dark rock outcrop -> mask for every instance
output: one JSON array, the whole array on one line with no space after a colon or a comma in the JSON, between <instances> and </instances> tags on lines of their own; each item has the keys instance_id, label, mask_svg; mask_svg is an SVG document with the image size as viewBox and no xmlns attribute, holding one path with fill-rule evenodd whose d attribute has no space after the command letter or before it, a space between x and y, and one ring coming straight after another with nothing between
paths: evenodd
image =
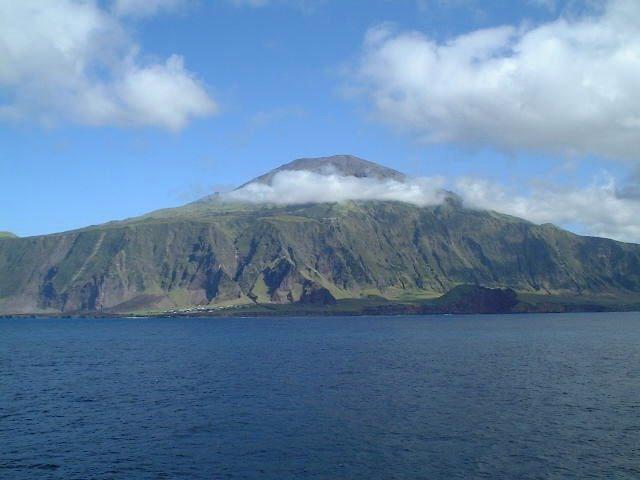
<instances>
[{"instance_id":1,"label":"dark rock outcrop","mask_svg":"<svg viewBox=\"0 0 640 480\"><path fill-rule=\"evenodd\" d=\"M306 281L303 286L303 291L299 301L300 304L309 305L319 305L324 306L336 304L336 300L328 289L312 282Z\"/></svg>"},{"instance_id":2,"label":"dark rock outcrop","mask_svg":"<svg viewBox=\"0 0 640 480\"><path fill-rule=\"evenodd\" d=\"M422 309L422 313L453 313L457 314L476 313L511 313L519 302L517 294L514 290L510 289L488 288L475 285L460 285L452 289L432 303L426 306Z\"/></svg>"}]
</instances>

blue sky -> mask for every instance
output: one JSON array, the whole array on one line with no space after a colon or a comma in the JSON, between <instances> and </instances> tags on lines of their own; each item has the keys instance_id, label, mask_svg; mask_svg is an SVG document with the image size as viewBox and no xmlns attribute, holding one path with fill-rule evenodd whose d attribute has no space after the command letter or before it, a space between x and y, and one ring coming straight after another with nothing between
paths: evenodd
<instances>
[{"instance_id":1,"label":"blue sky","mask_svg":"<svg viewBox=\"0 0 640 480\"><path fill-rule=\"evenodd\" d=\"M628 225L639 205L636 197L619 193L632 190L637 161L633 139L583 141L572 134L583 120L555 114L558 134L543 132L518 141L518 130L502 136L501 127L440 114L434 106L459 103L475 91L466 85L445 90L448 80L415 82L402 74L407 62L394 59L384 68L399 69L396 76L379 71L387 50L415 61L434 45L442 47L464 35L489 29L492 43L500 40L502 33L494 28L508 25L520 44L543 35L552 39L562 19L574 30L589 23L612 23L613 14L589 3L550 1L396 0L338 1L254 0L184 1L178 0L78 2L63 0L39 20L59 39L69 29L56 30L56 12L66 19L74 9L91 7L91 17L70 42L105 42L94 49L65 49L65 59L78 54L89 72L81 75L61 69L24 65L23 57L42 58L38 66L59 54L37 37L44 28L8 1L1 15L26 29L22 56L8 54L4 64L21 75L0 71L0 106L10 107L0 111L0 228L23 236L55 232L137 215L156 209L183 204L217 190L236 185L297 157L351 153L418 176L443 176L455 187L459 178L481 180L493 193L483 195L478 204L515 214L507 195L523 195L521 202L555 198L543 213L528 204L522 211L534 221L550 220L577 231L639 241L640 224ZM99 114L78 109L84 94L95 91L93 82L108 89L122 71L173 76L183 86L153 99L153 106L121 94ZM626 212L618 219L607 210L593 214L587 202L595 187L611 210ZM438 69L463 66L459 51L438 50ZM504 102L513 102L513 95L479 107L500 119ZM605 73L577 69L569 73L609 84ZM418 112L411 112L394 95L427 104ZM7 28L0 35L0 47L18 45ZM623 71L633 80L640 79L633 57ZM88 27L108 32L101 37L83 37ZM638 94L627 84L614 85L624 95ZM70 92L59 86L69 80L80 85ZM572 215L562 214L564 201L573 202ZM173 54L181 57L183 65L168 67ZM600 110L622 116L625 112L611 109L611 102ZM621 9L629 2L611 2L608 10ZM637 32L629 26L629 41L637 41ZM187 103L173 105L184 91ZM617 53L626 46L606 44ZM519 47L505 57L521 55ZM474 48L486 40L473 38ZM579 54L589 58L588 46ZM113 60L95 59L103 54ZM135 93L144 96L144 86Z\"/></svg>"}]
</instances>

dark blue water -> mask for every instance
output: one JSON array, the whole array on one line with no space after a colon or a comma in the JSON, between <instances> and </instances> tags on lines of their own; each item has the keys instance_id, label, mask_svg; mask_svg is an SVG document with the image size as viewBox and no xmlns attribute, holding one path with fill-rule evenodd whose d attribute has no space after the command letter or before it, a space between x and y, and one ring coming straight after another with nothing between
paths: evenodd
<instances>
[{"instance_id":1,"label":"dark blue water","mask_svg":"<svg viewBox=\"0 0 640 480\"><path fill-rule=\"evenodd\" d=\"M640 314L605 314L351 318L223 319L0 320L0 479L417 479L640 478Z\"/></svg>"}]
</instances>

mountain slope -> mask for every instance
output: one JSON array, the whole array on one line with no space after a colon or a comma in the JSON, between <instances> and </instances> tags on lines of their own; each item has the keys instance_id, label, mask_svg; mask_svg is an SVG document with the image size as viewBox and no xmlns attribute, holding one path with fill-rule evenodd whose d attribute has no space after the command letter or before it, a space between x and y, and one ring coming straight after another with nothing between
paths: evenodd
<instances>
[{"instance_id":1,"label":"mountain slope","mask_svg":"<svg viewBox=\"0 0 640 480\"><path fill-rule=\"evenodd\" d=\"M270 184L274 176L280 172L291 171L307 171L320 174L330 174L332 173L344 176L352 176L360 178L366 177L381 180L389 179L402 182L407 178L403 173L351 155L334 155L336 156L313 158L303 158L292 161L279 167L240 186L241 188L251 183L263 183Z\"/></svg>"},{"instance_id":2,"label":"mountain slope","mask_svg":"<svg viewBox=\"0 0 640 480\"><path fill-rule=\"evenodd\" d=\"M335 299L364 298L373 295L395 300L436 297L463 283L495 288L510 288L525 294L576 296L586 298L634 299L640 296L640 246L606 239L579 236L550 225L539 225L498 213L468 209L452 199L439 206L423 207L397 202L357 202L272 206L198 203L152 213L138 218L59 234L25 238L0 238L0 313L103 311L133 312L181 309L196 305L231 305L259 303L331 302Z\"/></svg>"}]
</instances>

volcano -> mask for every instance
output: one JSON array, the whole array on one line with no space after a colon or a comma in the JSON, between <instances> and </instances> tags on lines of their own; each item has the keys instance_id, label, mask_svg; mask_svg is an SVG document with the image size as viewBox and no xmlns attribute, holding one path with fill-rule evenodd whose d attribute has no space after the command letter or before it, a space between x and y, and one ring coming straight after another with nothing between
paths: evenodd
<instances>
[{"instance_id":1,"label":"volcano","mask_svg":"<svg viewBox=\"0 0 640 480\"><path fill-rule=\"evenodd\" d=\"M397 312L413 313L457 310L469 313L493 310L487 301L500 303L502 311L553 311L633 308L640 304L640 245L577 235L550 224L539 225L497 212L468 208L452 194L439 204L423 206L397 201L360 200L287 205L215 201L216 195L178 208L160 210L135 218L55 234L21 238L0 235L0 314L166 314L328 311L362 313ZM320 158L304 158L287 163L238 187L256 184L269 185L278 173L290 171L404 183L408 178L400 172L347 154Z\"/></svg>"}]
</instances>

